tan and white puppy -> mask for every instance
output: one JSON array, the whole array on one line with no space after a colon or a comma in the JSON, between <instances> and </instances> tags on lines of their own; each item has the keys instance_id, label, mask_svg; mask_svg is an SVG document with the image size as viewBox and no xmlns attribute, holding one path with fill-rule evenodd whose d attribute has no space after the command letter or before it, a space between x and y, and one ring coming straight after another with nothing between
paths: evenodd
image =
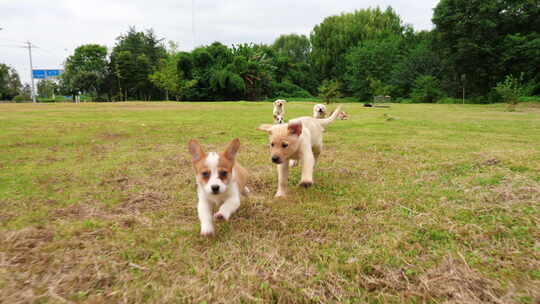
<instances>
[{"instance_id":1,"label":"tan and white puppy","mask_svg":"<svg viewBox=\"0 0 540 304\"><path fill-rule=\"evenodd\" d=\"M342 111L340 111L338 115L338 118L341 120L347 120L348 118L348 114L346 112Z\"/></svg>"},{"instance_id":2,"label":"tan and white puppy","mask_svg":"<svg viewBox=\"0 0 540 304\"><path fill-rule=\"evenodd\" d=\"M285 114L285 106L286 100L280 99L278 99L274 101L273 106L273 116L276 117L277 115L281 115L284 116Z\"/></svg>"},{"instance_id":3,"label":"tan and white puppy","mask_svg":"<svg viewBox=\"0 0 540 304\"><path fill-rule=\"evenodd\" d=\"M201 235L209 236L214 233L213 219L217 219L228 220L233 213L239 208L241 195L246 195L250 192L246 185L248 177L247 172L239 163L235 161L236 155L240 145L240 140L237 138L230 142L224 152L217 153L213 152L205 153L199 143L193 139L188 142L188 149L191 154L196 177L198 200L198 214L201 225ZM219 211L212 215L214 206L220 206Z\"/></svg>"},{"instance_id":4,"label":"tan and white puppy","mask_svg":"<svg viewBox=\"0 0 540 304\"><path fill-rule=\"evenodd\" d=\"M313 117L316 118L321 119L326 117L327 111L326 106L322 104L316 104L313 109Z\"/></svg>"},{"instance_id":5,"label":"tan and white puppy","mask_svg":"<svg viewBox=\"0 0 540 304\"><path fill-rule=\"evenodd\" d=\"M261 125L256 129L268 132L270 143L270 147L271 161L277 165L278 177L278 187L275 196L280 197L285 196L288 184L289 162L297 160L301 163L302 167L300 186L307 187L313 185L313 172L316 161L322 150L323 146L323 134L325 127L334 121L337 117L341 107L339 106L329 118L323 119L318 119L310 117L302 117L294 119L285 124L279 124L273 125L265 124Z\"/></svg>"},{"instance_id":6,"label":"tan and white puppy","mask_svg":"<svg viewBox=\"0 0 540 304\"><path fill-rule=\"evenodd\" d=\"M274 123L277 124L281 124L285 123L285 120L283 115L279 114L277 115L272 116L274 117Z\"/></svg>"}]
</instances>

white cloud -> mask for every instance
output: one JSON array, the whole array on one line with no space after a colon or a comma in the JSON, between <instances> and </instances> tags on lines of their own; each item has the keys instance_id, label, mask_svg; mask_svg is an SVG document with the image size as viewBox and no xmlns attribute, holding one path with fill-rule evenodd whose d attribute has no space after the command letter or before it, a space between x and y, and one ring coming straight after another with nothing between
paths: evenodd
<instances>
[{"instance_id":1,"label":"white cloud","mask_svg":"<svg viewBox=\"0 0 540 304\"><path fill-rule=\"evenodd\" d=\"M196 0L157 0L153 1L135 0L99 0L93 1L67 0L44 1L40 0L0 0L0 27L4 28L0 33L0 62L16 67L23 81L30 81L30 75L27 49L9 46L21 44L15 41L31 41L40 48L34 51L34 68L60 68L65 57L71 54L76 47L88 43L97 43L113 48L116 37L128 30L129 25L140 29L153 28L159 37L178 42L181 49L188 50L192 48L194 41L198 46L217 41L227 44L252 42L257 43L270 43L281 34L294 33L309 35L312 28L328 16L364 8L378 6L382 8L392 6L405 22L413 25L415 29L430 29L432 12L438 0L407 1L403 0L366 0L362 1L346 0L333 1L329 0ZM192 13L195 17L194 22L194 37L192 27Z\"/></svg>"}]
</instances>

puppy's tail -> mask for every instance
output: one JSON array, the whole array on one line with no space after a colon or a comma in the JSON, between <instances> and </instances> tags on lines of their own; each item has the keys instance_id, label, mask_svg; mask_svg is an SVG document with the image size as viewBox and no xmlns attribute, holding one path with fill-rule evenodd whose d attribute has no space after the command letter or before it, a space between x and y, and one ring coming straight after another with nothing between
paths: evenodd
<instances>
[{"instance_id":1,"label":"puppy's tail","mask_svg":"<svg viewBox=\"0 0 540 304\"><path fill-rule=\"evenodd\" d=\"M341 110L341 105L334 110L330 117L329 117L325 119L320 119L318 120L321 126L324 127L325 127L337 119Z\"/></svg>"}]
</instances>

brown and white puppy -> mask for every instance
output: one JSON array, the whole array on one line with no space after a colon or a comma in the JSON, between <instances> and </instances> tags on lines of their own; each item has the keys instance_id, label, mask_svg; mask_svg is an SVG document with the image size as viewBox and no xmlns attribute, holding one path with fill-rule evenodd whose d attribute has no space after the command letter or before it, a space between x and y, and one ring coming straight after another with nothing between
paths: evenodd
<instances>
[{"instance_id":1,"label":"brown and white puppy","mask_svg":"<svg viewBox=\"0 0 540 304\"><path fill-rule=\"evenodd\" d=\"M286 100L280 99L278 99L274 101L273 106L273 116L276 117L277 115L281 115L284 116L285 112L285 106Z\"/></svg>"},{"instance_id":2,"label":"brown and white puppy","mask_svg":"<svg viewBox=\"0 0 540 304\"><path fill-rule=\"evenodd\" d=\"M193 139L188 142L188 149L191 154L196 177L198 200L198 214L201 225L201 234L206 236L214 234L213 219L221 219L228 220L233 213L240 207L240 196L249 194L249 190L246 186L248 177L247 172L239 163L235 161L236 155L240 145L240 140L237 138L230 142L224 152L217 153L213 152L205 153L199 143ZM213 207L220 205L219 211L212 215Z\"/></svg>"},{"instance_id":3,"label":"brown and white puppy","mask_svg":"<svg viewBox=\"0 0 540 304\"><path fill-rule=\"evenodd\" d=\"M318 119L311 117L302 117L294 119L285 124L279 124L273 125L265 124L261 125L256 129L265 131L269 134L271 161L277 165L278 177L278 187L275 196L281 197L286 195L288 180L289 164L298 159L302 165L300 186L307 187L313 185L313 172L316 161L323 148L323 136L324 128L336 119L341 108L340 105L329 118L323 119Z\"/></svg>"},{"instance_id":4,"label":"brown and white puppy","mask_svg":"<svg viewBox=\"0 0 540 304\"><path fill-rule=\"evenodd\" d=\"M327 111L326 106L322 104L316 104L313 109L313 117L316 118L321 119L326 117Z\"/></svg>"}]
</instances>

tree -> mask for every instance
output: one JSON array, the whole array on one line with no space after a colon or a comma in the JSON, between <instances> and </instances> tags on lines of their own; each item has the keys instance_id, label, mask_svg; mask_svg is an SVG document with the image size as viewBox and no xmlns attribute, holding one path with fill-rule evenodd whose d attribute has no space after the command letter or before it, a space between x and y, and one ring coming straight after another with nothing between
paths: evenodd
<instances>
[{"instance_id":1,"label":"tree","mask_svg":"<svg viewBox=\"0 0 540 304\"><path fill-rule=\"evenodd\" d=\"M311 50L311 44L309 38L304 35L292 34L282 35L275 40L271 47L275 51L276 55L280 55L289 58L296 63L304 63L309 61Z\"/></svg>"},{"instance_id":2,"label":"tree","mask_svg":"<svg viewBox=\"0 0 540 304\"><path fill-rule=\"evenodd\" d=\"M110 67L114 85L113 90L116 92L115 99L126 100L149 100L155 98L159 98L163 96L163 91L156 87L149 77L152 74L158 69L161 60L168 56L161 39L157 38L153 30L147 30L143 32L139 32L132 26L127 33L119 36L111 54Z\"/></svg>"},{"instance_id":3,"label":"tree","mask_svg":"<svg viewBox=\"0 0 540 304\"><path fill-rule=\"evenodd\" d=\"M159 88L163 89L165 92L166 100L169 101L169 95L172 94L178 102L180 93L179 90L178 60L178 47L176 43L169 41L169 48L167 51L166 57L161 59L158 67L153 74L149 75L149 78L152 83Z\"/></svg>"},{"instance_id":4,"label":"tree","mask_svg":"<svg viewBox=\"0 0 540 304\"><path fill-rule=\"evenodd\" d=\"M104 87L108 72L107 47L95 44L86 44L75 49L74 54L68 57L64 65L64 72L61 77L62 87L65 92L74 96L80 92L93 95L96 98L101 95L106 94Z\"/></svg>"},{"instance_id":5,"label":"tree","mask_svg":"<svg viewBox=\"0 0 540 304\"><path fill-rule=\"evenodd\" d=\"M269 95L270 88L269 84L272 78L272 73L275 68L272 63L267 54L268 50L266 46L250 44L241 44L233 47L233 56L235 57L232 64L228 66L230 70L238 74L244 82L246 98L250 100L255 100Z\"/></svg>"},{"instance_id":6,"label":"tree","mask_svg":"<svg viewBox=\"0 0 540 304\"><path fill-rule=\"evenodd\" d=\"M382 88L389 88L389 84L394 67L399 60L401 52L400 50L402 40L400 36L390 36L384 39L364 41L361 45L350 50L346 56L347 66L346 72L344 75L345 83L350 93L362 99L369 99L373 96L381 93ZM390 94L389 90L385 90L385 95Z\"/></svg>"},{"instance_id":7,"label":"tree","mask_svg":"<svg viewBox=\"0 0 540 304\"><path fill-rule=\"evenodd\" d=\"M402 24L401 18L395 13L390 6L382 12L379 8L371 9L358 10L352 13L345 13L338 16L327 17L323 22L315 27L312 32L310 38L312 46L312 60L321 79L341 79L345 73L347 65L345 58L348 51L366 41L380 39L394 35L401 35L405 28Z\"/></svg>"},{"instance_id":8,"label":"tree","mask_svg":"<svg viewBox=\"0 0 540 304\"><path fill-rule=\"evenodd\" d=\"M275 68L273 72L272 95L276 97L308 97L312 94L316 94L319 83L311 61L311 44L308 38L304 35L291 34L278 37L272 45L268 54L272 64Z\"/></svg>"},{"instance_id":9,"label":"tree","mask_svg":"<svg viewBox=\"0 0 540 304\"><path fill-rule=\"evenodd\" d=\"M22 89L22 85L18 74L15 69L5 64L0 64L0 100L11 100L20 93Z\"/></svg>"},{"instance_id":10,"label":"tree","mask_svg":"<svg viewBox=\"0 0 540 304\"><path fill-rule=\"evenodd\" d=\"M425 102L432 103L437 101L443 97L443 93L440 89L440 84L438 79L432 76L428 75L424 75L419 77L415 80L411 94L411 98L418 102Z\"/></svg>"},{"instance_id":11,"label":"tree","mask_svg":"<svg viewBox=\"0 0 540 304\"><path fill-rule=\"evenodd\" d=\"M418 77L424 75L430 75L439 79L443 79L443 63L438 53L433 50L433 36L432 32L421 31L423 32L411 33L404 37L401 49L402 53L399 57L398 62L391 68L389 84L394 87L393 94L397 96L409 96L411 92L413 84ZM441 84L442 88L446 87L449 91L452 88L451 79L444 79L445 85Z\"/></svg>"},{"instance_id":12,"label":"tree","mask_svg":"<svg viewBox=\"0 0 540 304\"><path fill-rule=\"evenodd\" d=\"M37 86L37 90L38 94L40 97L49 98L53 98L53 97L56 93L57 92L59 87L57 83L54 81L50 79L43 79L38 82Z\"/></svg>"},{"instance_id":13,"label":"tree","mask_svg":"<svg viewBox=\"0 0 540 304\"><path fill-rule=\"evenodd\" d=\"M335 80L325 80L319 88L320 95L319 96L324 99L325 103L329 104L330 103L331 103L333 99L341 97L340 89L340 85L341 86L339 82Z\"/></svg>"},{"instance_id":14,"label":"tree","mask_svg":"<svg viewBox=\"0 0 540 304\"><path fill-rule=\"evenodd\" d=\"M474 96L485 95L498 82L504 79L505 75L513 73L524 72L527 81L534 78L538 81L540 71L538 46L540 45L540 11L538 1L526 0L441 0L434 10L434 15L432 20L435 25L436 42L437 48L445 62L446 69L445 76L451 79L461 79L461 75L465 75L467 91Z\"/></svg>"}]
</instances>

